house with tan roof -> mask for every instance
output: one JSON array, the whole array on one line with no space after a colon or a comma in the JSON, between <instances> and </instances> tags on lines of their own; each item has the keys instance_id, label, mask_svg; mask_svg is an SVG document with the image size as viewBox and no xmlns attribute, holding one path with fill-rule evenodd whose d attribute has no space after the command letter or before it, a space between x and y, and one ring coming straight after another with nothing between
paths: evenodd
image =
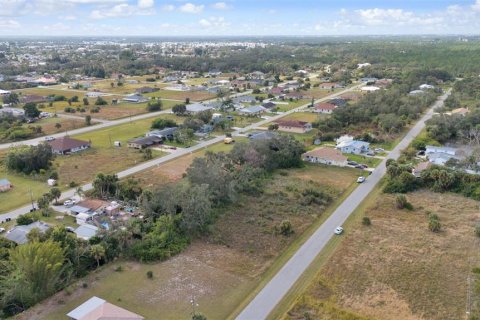
<instances>
[{"instance_id":1,"label":"house with tan roof","mask_svg":"<svg viewBox=\"0 0 480 320\"><path fill-rule=\"evenodd\" d=\"M94 296L82 304L78 307L67 314L67 317L72 320L139 320L143 320L144 317L112 304L100 298Z\"/></svg>"},{"instance_id":2,"label":"house with tan roof","mask_svg":"<svg viewBox=\"0 0 480 320\"><path fill-rule=\"evenodd\" d=\"M312 124L308 122L296 120L284 120L280 119L275 122L279 126L278 130L281 131L297 133L304 133L308 132L312 130Z\"/></svg>"},{"instance_id":3,"label":"house with tan roof","mask_svg":"<svg viewBox=\"0 0 480 320\"><path fill-rule=\"evenodd\" d=\"M315 163L319 163L329 165L341 166L342 167L347 166L347 157L342 154L339 150L332 148L325 147L321 147L305 153L302 155L302 159L307 162Z\"/></svg>"},{"instance_id":4,"label":"house with tan roof","mask_svg":"<svg viewBox=\"0 0 480 320\"><path fill-rule=\"evenodd\" d=\"M460 107L462 108L458 108L451 111L451 112L452 115L457 114L455 115L460 115L464 116L470 112L468 108Z\"/></svg>"},{"instance_id":5,"label":"house with tan roof","mask_svg":"<svg viewBox=\"0 0 480 320\"><path fill-rule=\"evenodd\" d=\"M319 113L330 114L338 107L334 104L326 102L321 102L323 103L318 103L314 105L313 112Z\"/></svg>"}]
</instances>

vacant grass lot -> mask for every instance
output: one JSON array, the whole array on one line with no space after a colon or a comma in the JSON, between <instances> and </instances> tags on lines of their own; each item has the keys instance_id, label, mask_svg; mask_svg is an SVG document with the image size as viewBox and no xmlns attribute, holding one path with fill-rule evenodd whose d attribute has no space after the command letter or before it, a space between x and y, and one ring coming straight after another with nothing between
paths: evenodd
<instances>
[{"instance_id":1,"label":"vacant grass lot","mask_svg":"<svg viewBox=\"0 0 480 320\"><path fill-rule=\"evenodd\" d=\"M311 112L294 112L282 118L282 120L293 120L304 121L312 123L317 121L320 119L328 117L328 115L323 114L319 114Z\"/></svg>"},{"instance_id":2,"label":"vacant grass lot","mask_svg":"<svg viewBox=\"0 0 480 320\"><path fill-rule=\"evenodd\" d=\"M212 99L216 97L216 95L205 91L183 91L165 90L162 90L152 93L145 94L145 96L152 97L158 97L166 99L170 99L179 100L179 102L185 102L186 99L189 98L191 102L195 102L207 100Z\"/></svg>"},{"instance_id":3,"label":"vacant grass lot","mask_svg":"<svg viewBox=\"0 0 480 320\"><path fill-rule=\"evenodd\" d=\"M238 204L224 208L223 214L213 228L210 236L196 241L183 253L165 262L148 265L122 261L112 264L82 280L75 287L72 295L61 293L29 311L17 319L64 319L65 314L92 296L96 295L118 305L143 315L147 319L186 319L190 317L191 307L190 300L193 296L198 304L197 311L202 312L209 319L226 319L232 311L256 285L273 261L325 211L325 205L302 205L300 199L302 191L306 188L312 187L337 196L352 185L356 175L355 170L308 165L304 168L285 171L274 175L273 180L267 181L263 193L253 196L242 196ZM273 228L286 219L291 220L295 233L288 237L276 234ZM148 280L145 273L153 270L154 278ZM113 271L117 265L122 265L124 271L120 272ZM83 282L88 283L88 289L80 288Z\"/></svg>"},{"instance_id":4,"label":"vacant grass lot","mask_svg":"<svg viewBox=\"0 0 480 320\"><path fill-rule=\"evenodd\" d=\"M311 101L307 99L298 99L300 100L287 101L289 100L282 101L278 100L278 102L288 102L288 104L277 104L277 107L278 111L282 112L286 112L304 105L308 104ZM272 100L273 103L277 102L277 100Z\"/></svg>"},{"instance_id":5,"label":"vacant grass lot","mask_svg":"<svg viewBox=\"0 0 480 320\"><path fill-rule=\"evenodd\" d=\"M360 164L364 164L372 168L377 166L381 163L382 159L366 156L362 155L350 154L344 154L347 158L350 161L354 161Z\"/></svg>"},{"instance_id":6,"label":"vacant grass lot","mask_svg":"<svg viewBox=\"0 0 480 320\"><path fill-rule=\"evenodd\" d=\"M473 229L478 216L478 202L451 194L438 194L427 191L421 191L406 195L414 207L413 211L397 210L394 205L394 196L382 194L363 214L371 218L372 225L368 227L357 224L346 232L345 238L338 249L322 269L307 291L298 300L296 304L284 318L291 319L384 319L464 319L467 296L467 279L473 266L477 265L480 257ZM428 212L436 213L440 219L443 231L436 233L428 232L428 220L427 216Z\"/></svg>"}]
</instances>

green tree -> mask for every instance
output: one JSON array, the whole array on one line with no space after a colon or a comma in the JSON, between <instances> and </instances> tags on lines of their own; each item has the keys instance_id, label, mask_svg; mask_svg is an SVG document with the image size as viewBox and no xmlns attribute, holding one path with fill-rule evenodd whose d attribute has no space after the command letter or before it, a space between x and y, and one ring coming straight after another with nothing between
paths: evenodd
<instances>
[{"instance_id":1,"label":"green tree","mask_svg":"<svg viewBox=\"0 0 480 320\"><path fill-rule=\"evenodd\" d=\"M97 263L97 269L100 265L100 261L104 258L105 258L106 252L105 247L100 244L95 244L90 247L90 251L92 256L93 256Z\"/></svg>"},{"instance_id":2,"label":"green tree","mask_svg":"<svg viewBox=\"0 0 480 320\"><path fill-rule=\"evenodd\" d=\"M151 127L153 129L158 129L160 130L165 128L176 127L177 125L177 124L174 120L168 119L158 118L153 121Z\"/></svg>"},{"instance_id":3,"label":"green tree","mask_svg":"<svg viewBox=\"0 0 480 320\"><path fill-rule=\"evenodd\" d=\"M10 104L15 105L19 103L19 97L17 93L13 92L3 97L3 103L8 104Z\"/></svg>"},{"instance_id":4,"label":"green tree","mask_svg":"<svg viewBox=\"0 0 480 320\"><path fill-rule=\"evenodd\" d=\"M172 107L172 112L177 115L184 115L186 112L186 105L184 104L177 104Z\"/></svg>"},{"instance_id":5,"label":"green tree","mask_svg":"<svg viewBox=\"0 0 480 320\"><path fill-rule=\"evenodd\" d=\"M101 173L96 176L96 177L93 182L93 191L95 195L100 197L103 198L107 198L115 195L117 191L118 183L118 177L115 175L106 175L102 173Z\"/></svg>"},{"instance_id":6,"label":"green tree","mask_svg":"<svg viewBox=\"0 0 480 320\"><path fill-rule=\"evenodd\" d=\"M55 203L58 203L58 201L61 196L61 192L59 188L55 187L53 187L52 189L51 187L50 194L55 201Z\"/></svg>"},{"instance_id":7,"label":"green tree","mask_svg":"<svg viewBox=\"0 0 480 320\"><path fill-rule=\"evenodd\" d=\"M84 106L88 106L89 105L89 101L87 97L84 97L83 100L83 104Z\"/></svg>"},{"instance_id":8,"label":"green tree","mask_svg":"<svg viewBox=\"0 0 480 320\"><path fill-rule=\"evenodd\" d=\"M25 116L29 118L37 118L40 114L40 112L35 103L26 103L23 108L25 112Z\"/></svg>"},{"instance_id":9,"label":"green tree","mask_svg":"<svg viewBox=\"0 0 480 320\"><path fill-rule=\"evenodd\" d=\"M96 102L95 100L95 105L99 106L108 105L108 102L104 99L101 97L97 97Z\"/></svg>"},{"instance_id":10,"label":"green tree","mask_svg":"<svg viewBox=\"0 0 480 320\"><path fill-rule=\"evenodd\" d=\"M89 126L91 125L91 121L92 119L90 115L86 115L85 118L86 125Z\"/></svg>"},{"instance_id":11,"label":"green tree","mask_svg":"<svg viewBox=\"0 0 480 320\"><path fill-rule=\"evenodd\" d=\"M148 101L147 107L147 111L152 112L160 111L162 108L163 104L161 100L159 99L155 99L157 100L153 100L149 102Z\"/></svg>"}]
</instances>

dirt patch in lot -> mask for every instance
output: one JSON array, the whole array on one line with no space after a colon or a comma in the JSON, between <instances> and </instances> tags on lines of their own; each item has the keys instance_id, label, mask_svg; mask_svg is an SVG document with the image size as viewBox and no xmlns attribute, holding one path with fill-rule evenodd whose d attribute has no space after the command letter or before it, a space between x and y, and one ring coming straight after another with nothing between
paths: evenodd
<instances>
[{"instance_id":1,"label":"dirt patch in lot","mask_svg":"<svg viewBox=\"0 0 480 320\"><path fill-rule=\"evenodd\" d=\"M370 227L363 226L359 223L347 233L341 245L319 274L314 282L285 318L290 319L302 319L307 312L311 318L334 319L356 319L345 316L345 314L359 314L369 318L382 319L464 319L467 294L467 279L471 270L480 260L477 240L474 235L473 228L478 216L478 202L451 194L439 194L426 191L419 191L406 196L416 209L412 211L399 210L394 207L394 196L382 194L364 213L373 221ZM441 233L433 233L428 230L428 219L426 215L430 212L438 215L443 229Z\"/></svg>"}]
</instances>

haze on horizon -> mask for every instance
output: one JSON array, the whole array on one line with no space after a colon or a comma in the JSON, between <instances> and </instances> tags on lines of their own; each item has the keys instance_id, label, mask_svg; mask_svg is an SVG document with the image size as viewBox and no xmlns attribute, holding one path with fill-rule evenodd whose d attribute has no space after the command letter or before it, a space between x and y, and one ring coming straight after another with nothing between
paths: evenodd
<instances>
[{"instance_id":1,"label":"haze on horizon","mask_svg":"<svg viewBox=\"0 0 480 320\"><path fill-rule=\"evenodd\" d=\"M96 36L107 35L130 36L229 36L297 35L314 36L337 35L383 35L458 34L471 35L478 34L480 29L480 0L395 0L387 1L373 0L366 2L351 0L328 1L324 0L276 0L115 0L0 0L0 36L28 35L51 36Z\"/></svg>"}]
</instances>

